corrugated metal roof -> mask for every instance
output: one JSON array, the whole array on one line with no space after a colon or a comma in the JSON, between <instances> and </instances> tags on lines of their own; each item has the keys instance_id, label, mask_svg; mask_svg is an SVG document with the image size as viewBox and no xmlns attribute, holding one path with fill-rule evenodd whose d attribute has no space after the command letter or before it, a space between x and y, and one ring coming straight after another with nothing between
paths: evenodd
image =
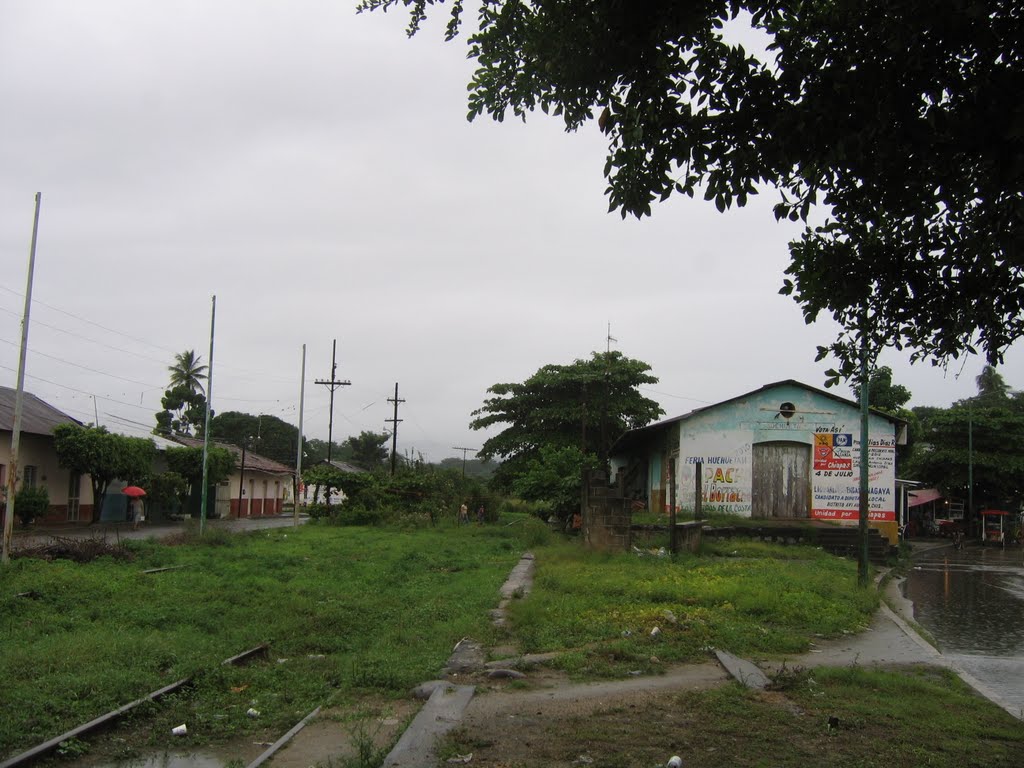
<instances>
[{"instance_id":1,"label":"corrugated metal roof","mask_svg":"<svg viewBox=\"0 0 1024 768\"><path fill-rule=\"evenodd\" d=\"M68 415L28 392L24 392L22 414L21 431L27 433L52 436L54 428L61 424L71 423L81 425L79 421ZM13 432L16 390L8 387L0 387L0 429Z\"/></svg>"},{"instance_id":2,"label":"corrugated metal roof","mask_svg":"<svg viewBox=\"0 0 1024 768\"><path fill-rule=\"evenodd\" d=\"M366 470L356 466L340 460L336 460L332 459L330 462L324 461L326 463L343 472L350 473L365 473Z\"/></svg>"}]
</instances>

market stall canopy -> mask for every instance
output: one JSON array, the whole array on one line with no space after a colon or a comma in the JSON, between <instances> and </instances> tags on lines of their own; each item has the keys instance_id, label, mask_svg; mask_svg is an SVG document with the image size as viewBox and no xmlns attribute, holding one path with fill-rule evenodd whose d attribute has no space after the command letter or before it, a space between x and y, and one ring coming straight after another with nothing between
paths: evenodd
<instances>
[{"instance_id":1,"label":"market stall canopy","mask_svg":"<svg viewBox=\"0 0 1024 768\"><path fill-rule=\"evenodd\" d=\"M914 507L944 498L938 489L920 489L908 493L908 503L910 507Z\"/></svg>"}]
</instances>

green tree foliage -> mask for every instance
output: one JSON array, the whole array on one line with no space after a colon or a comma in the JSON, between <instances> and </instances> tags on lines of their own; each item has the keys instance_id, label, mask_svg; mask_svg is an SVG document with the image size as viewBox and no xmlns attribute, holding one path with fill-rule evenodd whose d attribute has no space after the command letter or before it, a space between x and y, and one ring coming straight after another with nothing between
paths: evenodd
<instances>
[{"instance_id":1,"label":"green tree foliage","mask_svg":"<svg viewBox=\"0 0 1024 768\"><path fill-rule=\"evenodd\" d=\"M156 452L153 442L149 439L128 437L110 433L104 427L83 427L72 424L61 424L54 429L54 445L60 465L76 473L89 475L93 494L93 510L91 523L99 522L108 486L116 478L131 484L143 483L151 471Z\"/></svg>"},{"instance_id":2,"label":"green tree foliage","mask_svg":"<svg viewBox=\"0 0 1024 768\"><path fill-rule=\"evenodd\" d=\"M206 379L207 366L200 364L200 359L192 349L175 355L174 364L168 367L170 374L169 385L161 401L162 411L155 413L156 425L154 434L169 436L176 434L202 436L205 425L206 399L202 381Z\"/></svg>"},{"instance_id":3,"label":"green tree foliage","mask_svg":"<svg viewBox=\"0 0 1024 768\"><path fill-rule=\"evenodd\" d=\"M975 379L979 391L978 398L986 402L998 403L1005 400L1010 394L1010 389L1000 373L992 365L986 365Z\"/></svg>"},{"instance_id":4,"label":"green tree foliage","mask_svg":"<svg viewBox=\"0 0 1024 768\"><path fill-rule=\"evenodd\" d=\"M607 353L593 353L589 360L577 360L568 365L545 365L523 383L498 383L487 389L492 394L474 414L470 426L474 431L507 424L503 430L486 440L478 454L483 459L502 458L493 479L498 488L510 489L517 478L542 459L542 449L576 447L581 454L592 456L598 465L605 463L611 444L625 431L645 425L663 413L658 404L640 394L639 386L658 382L646 363L625 357L618 351ZM580 478L578 473L575 478L578 489Z\"/></svg>"},{"instance_id":5,"label":"green tree foliage","mask_svg":"<svg viewBox=\"0 0 1024 768\"><path fill-rule=\"evenodd\" d=\"M193 514L195 514L197 499L201 498L203 471L203 449L199 447L183 447L178 448L168 447L165 453L169 470L183 478L188 487L188 495ZM229 478L236 467L235 457L228 449L210 446L207 455L207 481L210 486L214 486Z\"/></svg>"},{"instance_id":6,"label":"green tree foliage","mask_svg":"<svg viewBox=\"0 0 1024 768\"><path fill-rule=\"evenodd\" d=\"M460 475L464 472L466 477L487 480L492 477L498 465L497 462L468 457L464 460L460 457L451 457L443 459L436 465L440 469L453 469L458 471Z\"/></svg>"},{"instance_id":7,"label":"green tree foliage","mask_svg":"<svg viewBox=\"0 0 1024 768\"><path fill-rule=\"evenodd\" d=\"M969 495L969 463L973 461L973 496L977 508L985 506L1017 511L1024 500L1024 395L1017 393L995 394L981 390L978 396L956 402L949 408L914 408L920 423L920 434L908 468L907 475L941 489L950 495L967 499ZM973 441L973 453L969 447Z\"/></svg>"},{"instance_id":8,"label":"green tree foliage","mask_svg":"<svg viewBox=\"0 0 1024 768\"><path fill-rule=\"evenodd\" d=\"M893 372L889 366L882 366L875 369L869 376L868 398L870 407L890 414L899 416L912 396L910 391L905 386L892 383ZM859 402L861 394L860 386L855 384L852 388L854 399Z\"/></svg>"},{"instance_id":9,"label":"green tree foliage","mask_svg":"<svg viewBox=\"0 0 1024 768\"><path fill-rule=\"evenodd\" d=\"M185 508L189 491L189 484L181 474L173 471L168 471L152 475L143 487L147 490L146 503L155 507L161 507L167 510Z\"/></svg>"},{"instance_id":10,"label":"green tree foliage","mask_svg":"<svg viewBox=\"0 0 1024 768\"><path fill-rule=\"evenodd\" d=\"M340 458L350 462L359 467L370 471L381 468L388 460L390 450L386 447L390 440L390 436L385 433L376 433L369 431L362 431L359 435L347 438L343 445L341 455L334 455L333 458Z\"/></svg>"},{"instance_id":11,"label":"green tree foliage","mask_svg":"<svg viewBox=\"0 0 1024 768\"><path fill-rule=\"evenodd\" d=\"M347 495L351 497L350 489L360 482L353 473L347 473L323 462L311 466L303 470L302 475L305 485L313 489L311 503L316 504L320 503L321 492L325 502L333 490L340 489ZM347 481L351 479L351 483Z\"/></svg>"},{"instance_id":12,"label":"green tree foliage","mask_svg":"<svg viewBox=\"0 0 1024 768\"><path fill-rule=\"evenodd\" d=\"M581 479L583 470L595 468L597 462L593 454L585 455L577 446L543 446L537 454L528 460L520 473L513 480L511 490L514 495L524 500L542 502L550 512L564 519L579 510L581 501Z\"/></svg>"},{"instance_id":13,"label":"green tree foliage","mask_svg":"<svg viewBox=\"0 0 1024 768\"><path fill-rule=\"evenodd\" d=\"M328 454L328 443L324 440L313 438L305 441L303 466L313 466L314 464L326 461ZM332 447L331 454L332 459L337 459L342 458L342 446L335 442Z\"/></svg>"},{"instance_id":14,"label":"green tree foliage","mask_svg":"<svg viewBox=\"0 0 1024 768\"><path fill-rule=\"evenodd\" d=\"M205 391L202 382L207 379L206 371L208 367L200 363L200 357L195 354L194 350L188 350L176 354L174 364L168 367L171 376L170 381L170 389L181 386L190 392L205 395Z\"/></svg>"},{"instance_id":15,"label":"green tree foliage","mask_svg":"<svg viewBox=\"0 0 1024 768\"><path fill-rule=\"evenodd\" d=\"M832 0L708 0L698 3L657 0L493 0L483 3L466 43L477 67L469 86L469 116L522 117L535 109L561 116L570 131L594 119L609 141L605 170L610 208L625 214L650 215L653 201L700 192L720 210L742 205L766 183L781 191L776 217L799 221L819 202L827 206L828 219L794 241L782 292L794 296L809 323L829 312L843 328L835 343L818 351L841 361L829 384L855 371L863 337L875 352L884 345L912 348L912 358L950 359L980 347L993 365L999 362L1006 347L1024 332L1024 273L1020 269L1024 180L1024 74L1024 17L1016 0ZM360 11L405 6L411 11L410 35L441 0L360 0ZM738 15L770 43L767 56L751 52L736 41ZM453 0L445 37L453 39L464 25L462 0Z\"/></svg>"},{"instance_id":16,"label":"green tree foliage","mask_svg":"<svg viewBox=\"0 0 1024 768\"><path fill-rule=\"evenodd\" d=\"M155 434L168 436L176 434L202 437L205 424L206 400L202 393L190 391L185 385L177 385L166 391L161 401L163 410L155 414L157 425L154 430Z\"/></svg>"},{"instance_id":17,"label":"green tree foliage","mask_svg":"<svg viewBox=\"0 0 1024 768\"><path fill-rule=\"evenodd\" d=\"M240 446L247 443L247 449L291 467L295 467L297 452L298 428L273 415L253 415L232 411L219 414L211 420L211 435L214 439Z\"/></svg>"}]
</instances>

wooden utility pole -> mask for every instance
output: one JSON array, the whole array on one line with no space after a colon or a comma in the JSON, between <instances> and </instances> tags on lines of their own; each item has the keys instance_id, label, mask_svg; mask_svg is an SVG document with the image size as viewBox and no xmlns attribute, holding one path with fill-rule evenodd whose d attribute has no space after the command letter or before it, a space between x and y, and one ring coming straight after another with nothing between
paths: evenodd
<instances>
[{"instance_id":1,"label":"wooden utility pole","mask_svg":"<svg viewBox=\"0 0 1024 768\"><path fill-rule=\"evenodd\" d=\"M339 381L336 377L336 339L334 339L332 345L332 357L331 378L329 381L325 380L316 380L315 384L328 386L330 391L329 437L328 444L327 460L330 465L332 457L333 443L333 422L334 394L336 390L342 386L348 386L352 383L347 380ZM330 506L331 488L327 487L327 492L326 505L328 513L330 513Z\"/></svg>"},{"instance_id":2,"label":"wooden utility pole","mask_svg":"<svg viewBox=\"0 0 1024 768\"><path fill-rule=\"evenodd\" d=\"M329 437L328 444L328 462L330 462L332 457L333 437L333 418L334 396L335 391L342 386L348 386L352 383L347 380L340 381L336 379L336 338L332 345L332 355L331 380L316 380L315 384L328 386L330 391Z\"/></svg>"},{"instance_id":3,"label":"wooden utility pole","mask_svg":"<svg viewBox=\"0 0 1024 768\"><path fill-rule=\"evenodd\" d=\"M453 450L458 450L463 451L462 476L465 479L466 458L468 451L476 451L480 450L476 448L462 447L452 447Z\"/></svg>"},{"instance_id":4,"label":"wooden utility pole","mask_svg":"<svg viewBox=\"0 0 1024 768\"><path fill-rule=\"evenodd\" d=\"M676 459L674 455L670 455L668 464L669 504L669 551L673 554L678 553L676 498Z\"/></svg>"},{"instance_id":5,"label":"wooden utility pole","mask_svg":"<svg viewBox=\"0 0 1024 768\"><path fill-rule=\"evenodd\" d=\"M13 522L19 465L20 433L23 409L24 383L33 279L39 217L41 202L41 193L37 192L35 198L35 209L30 249L27 285L24 306L13 424L6 491L6 509L3 525L3 537L0 561L4 564L9 563L13 531Z\"/></svg>"},{"instance_id":6,"label":"wooden utility pole","mask_svg":"<svg viewBox=\"0 0 1024 768\"><path fill-rule=\"evenodd\" d=\"M398 425L402 420L398 418L398 408L400 403L404 403L405 399L400 399L398 395L399 385L396 381L394 398L389 398L388 401L394 404L393 418L385 421L392 424L392 440L391 463L390 473L393 478L396 470L397 433Z\"/></svg>"}]
</instances>

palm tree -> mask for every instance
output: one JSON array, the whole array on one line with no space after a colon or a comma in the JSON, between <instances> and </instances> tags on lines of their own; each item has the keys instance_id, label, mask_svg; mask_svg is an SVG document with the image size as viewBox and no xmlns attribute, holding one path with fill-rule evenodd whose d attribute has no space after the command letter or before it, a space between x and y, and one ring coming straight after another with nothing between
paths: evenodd
<instances>
[{"instance_id":1,"label":"palm tree","mask_svg":"<svg viewBox=\"0 0 1024 768\"><path fill-rule=\"evenodd\" d=\"M1010 391L1010 388L996 368L990 365L985 365L980 373L976 378L976 382L979 392L979 397L990 399L1003 399L1007 397Z\"/></svg>"},{"instance_id":2,"label":"palm tree","mask_svg":"<svg viewBox=\"0 0 1024 768\"><path fill-rule=\"evenodd\" d=\"M200 364L200 357L195 354L194 350L187 350L175 355L175 363L167 369L171 372L170 387L184 386L192 393L206 394L201 381L207 378L206 372L208 366Z\"/></svg>"}]
</instances>

